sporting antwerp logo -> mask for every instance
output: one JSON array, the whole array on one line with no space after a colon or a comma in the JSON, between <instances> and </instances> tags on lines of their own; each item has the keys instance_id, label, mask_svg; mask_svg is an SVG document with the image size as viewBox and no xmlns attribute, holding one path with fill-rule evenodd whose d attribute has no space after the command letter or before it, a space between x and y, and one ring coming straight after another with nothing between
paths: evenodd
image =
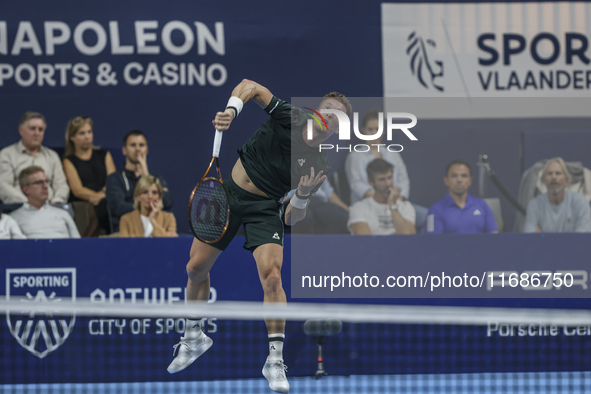
<instances>
[{"instance_id":1,"label":"sporting antwerp logo","mask_svg":"<svg viewBox=\"0 0 591 394\"><path fill-rule=\"evenodd\" d=\"M74 302L76 297L76 268L46 268L44 269L6 269L6 298L13 301L20 300L23 305L23 311L27 311L27 305L35 302L51 304L58 302ZM43 358L61 346L69 336L75 324L75 316L54 316L50 313L11 314L7 311L7 323L11 333L20 345L39 358Z\"/></svg>"},{"instance_id":2,"label":"sporting antwerp logo","mask_svg":"<svg viewBox=\"0 0 591 394\"><path fill-rule=\"evenodd\" d=\"M419 83L427 89L435 89L443 93L444 87L436 80L444 75L443 65L443 61L434 59L436 45L435 41L431 39L424 39L414 31L407 37L408 45L406 53L410 58L410 68L412 73L417 79Z\"/></svg>"}]
</instances>

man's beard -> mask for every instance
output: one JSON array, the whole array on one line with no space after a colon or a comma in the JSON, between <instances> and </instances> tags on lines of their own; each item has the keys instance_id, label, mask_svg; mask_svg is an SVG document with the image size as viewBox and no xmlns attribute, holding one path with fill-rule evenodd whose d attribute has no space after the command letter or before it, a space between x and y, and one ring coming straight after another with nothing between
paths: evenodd
<instances>
[{"instance_id":1,"label":"man's beard","mask_svg":"<svg viewBox=\"0 0 591 394\"><path fill-rule=\"evenodd\" d=\"M389 188L385 188L381 190L375 189L375 194L377 194L387 199L388 198L390 193L389 192Z\"/></svg>"},{"instance_id":2,"label":"man's beard","mask_svg":"<svg viewBox=\"0 0 591 394\"><path fill-rule=\"evenodd\" d=\"M549 187L548 188L548 193L553 196L557 196L559 195L566 189L566 185L561 185L563 186Z\"/></svg>"}]
</instances>

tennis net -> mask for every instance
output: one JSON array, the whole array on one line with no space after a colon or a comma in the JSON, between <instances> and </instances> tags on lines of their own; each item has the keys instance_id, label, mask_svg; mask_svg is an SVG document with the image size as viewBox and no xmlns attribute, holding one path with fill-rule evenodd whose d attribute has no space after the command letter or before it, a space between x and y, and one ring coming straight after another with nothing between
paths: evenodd
<instances>
[{"instance_id":1,"label":"tennis net","mask_svg":"<svg viewBox=\"0 0 591 394\"><path fill-rule=\"evenodd\" d=\"M188 392L227 393L272 393L261 371L268 353L268 340L263 319L287 318L284 358L292 393L591 393L591 311L583 310L530 309L474 307L446 307L308 303L264 306L260 303L226 302L187 304L98 303L80 299L43 302L12 298L0 301L0 308L7 316L1 331L0 393L171 393ZM207 316L205 331L213 340L214 346L184 371L171 375L165 370L173 357L173 346L184 332L185 316Z\"/></svg>"}]
</instances>

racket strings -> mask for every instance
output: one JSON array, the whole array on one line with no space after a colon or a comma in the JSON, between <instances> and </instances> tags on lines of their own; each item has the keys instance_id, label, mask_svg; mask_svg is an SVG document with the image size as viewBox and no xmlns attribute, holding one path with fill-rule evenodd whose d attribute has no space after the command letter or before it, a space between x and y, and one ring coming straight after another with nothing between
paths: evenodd
<instances>
[{"instance_id":1,"label":"racket strings","mask_svg":"<svg viewBox=\"0 0 591 394\"><path fill-rule=\"evenodd\" d=\"M205 179L195 190L191 204L190 216L191 228L196 236L203 241L208 242L214 242L220 239L224 233L227 226L229 215L229 205L227 196L224 188L220 181L216 179Z\"/></svg>"}]
</instances>

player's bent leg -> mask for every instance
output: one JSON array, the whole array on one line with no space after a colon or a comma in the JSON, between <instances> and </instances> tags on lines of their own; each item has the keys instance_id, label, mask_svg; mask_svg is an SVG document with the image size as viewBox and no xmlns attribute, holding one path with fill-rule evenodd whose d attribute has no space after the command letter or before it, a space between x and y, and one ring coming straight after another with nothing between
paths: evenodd
<instances>
[{"instance_id":1,"label":"player's bent leg","mask_svg":"<svg viewBox=\"0 0 591 394\"><path fill-rule=\"evenodd\" d=\"M187 265L188 282L186 296L188 300L197 301L208 301L210 289L209 280L209 272L221 251L194 238L190 253L190 259ZM185 326L185 334L180 338L180 342L174 345L173 356L176 352L176 356L166 370L170 373L175 373L183 370L189 366L212 346L213 342L203 331L203 319L187 319Z\"/></svg>"},{"instance_id":2,"label":"player's bent leg","mask_svg":"<svg viewBox=\"0 0 591 394\"><path fill-rule=\"evenodd\" d=\"M187 292L186 296L189 301L207 301L209 298L210 286L209 273L221 251L218 249L195 238L193 241L190 252L190 259L186 266L187 276L188 274Z\"/></svg>"},{"instance_id":3,"label":"player's bent leg","mask_svg":"<svg viewBox=\"0 0 591 394\"><path fill-rule=\"evenodd\" d=\"M283 246L276 244L266 244L258 247L253 253L256 262L260 280L264 291L264 302L269 303L286 303L286 296L282 285L281 276L281 270L283 259ZM287 366L284 365L282 352L285 326L285 320L266 320L267 329L269 336L269 355L263 367L262 372L263 376L268 380L271 390L282 393L288 393L290 386L286 376Z\"/></svg>"}]
</instances>

